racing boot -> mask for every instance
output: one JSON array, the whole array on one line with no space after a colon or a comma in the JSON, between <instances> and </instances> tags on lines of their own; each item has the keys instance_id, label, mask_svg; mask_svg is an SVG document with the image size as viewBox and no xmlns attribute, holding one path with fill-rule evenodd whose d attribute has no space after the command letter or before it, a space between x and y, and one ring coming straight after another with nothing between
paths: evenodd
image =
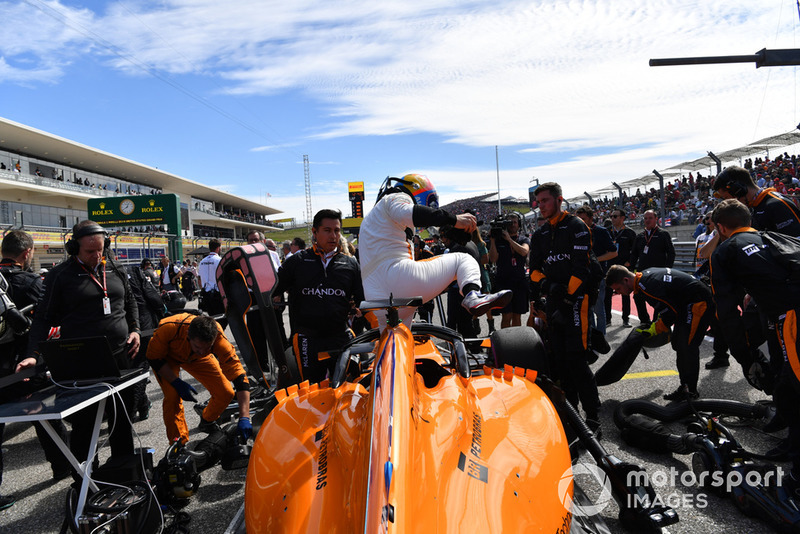
<instances>
[{"instance_id":1,"label":"racing boot","mask_svg":"<svg viewBox=\"0 0 800 534\"><path fill-rule=\"evenodd\" d=\"M503 290L496 293L488 294L483 294L476 290L472 290L465 295L462 302L462 306L474 316L480 316L490 310L502 308L509 304L513 296L511 290Z\"/></svg>"},{"instance_id":2,"label":"racing boot","mask_svg":"<svg viewBox=\"0 0 800 534\"><path fill-rule=\"evenodd\" d=\"M776 413L767 423L763 426L762 431L768 433L773 433L785 429L788 425L783 417Z\"/></svg>"},{"instance_id":3,"label":"racing boot","mask_svg":"<svg viewBox=\"0 0 800 534\"><path fill-rule=\"evenodd\" d=\"M210 434L221 430L219 425L215 422L206 421L202 416L200 422L197 428L198 432Z\"/></svg>"},{"instance_id":4,"label":"racing boot","mask_svg":"<svg viewBox=\"0 0 800 534\"><path fill-rule=\"evenodd\" d=\"M697 391L693 391L689 390L685 384L681 384L674 392L667 394L663 395L664 400L673 401L693 400L699 398L699 394Z\"/></svg>"},{"instance_id":5,"label":"racing boot","mask_svg":"<svg viewBox=\"0 0 800 534\"><path fill-rule=\"evenodd\" d=\"M724 368L729 367L729 363L727 355L714 355L711 361L710 361L705 364L705 368L711 370L711 369Z\"/></svg>"}]
</instances>

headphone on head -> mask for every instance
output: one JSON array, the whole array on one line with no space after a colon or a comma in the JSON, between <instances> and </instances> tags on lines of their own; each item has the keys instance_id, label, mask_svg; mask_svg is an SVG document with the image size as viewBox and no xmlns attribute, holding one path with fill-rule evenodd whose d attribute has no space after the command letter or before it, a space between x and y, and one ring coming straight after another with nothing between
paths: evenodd
<instances>
[{"instance_id":1,"label":"headphone on head","mask_svg":"<svg viewBox=\"0 0 800 534\"><path fill-rule=\"evenodd\" d=\"M104 251L110 247L110 239L105 229L96 222L91 221L78 229L77 223L73 228L73 232L71 237L65 244L65 249L68 254L72 256L77 255L80 249L79 239L86 236L98 234L104 234Z\"/></svg>"},{"instance_id":2,"label":"headphone on head","mask_svg":"<svg viewBox=\"0 0 800 534\"><path fill-rule=\"evenodd\" d=\"M746 195L748 190L749 184L744 181L741 181L735 174L738 169L733 169L733 171L726 169L718 176L717 180L724 179L724 183L717 189L723 189L733 197L737 199Z\"/></svg>"},{"instance_id":3,"label":"headphone on head","mask_svg":"<svg viewBox=\"0 0 800 534\"><path fill-rule=\"evenodd\" d=\"M732 180L723 187L729 193L735 198L739 198L745 196L748 190L748 186L738 181Z\"/></svg>"}]
</instances>

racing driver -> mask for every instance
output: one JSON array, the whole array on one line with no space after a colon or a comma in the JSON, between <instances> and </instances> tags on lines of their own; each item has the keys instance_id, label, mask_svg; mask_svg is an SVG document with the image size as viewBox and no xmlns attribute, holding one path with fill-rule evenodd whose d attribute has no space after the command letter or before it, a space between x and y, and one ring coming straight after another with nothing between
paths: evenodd
<instances>
[{"instance_id":1,"label":"racing driver","mask_svg":"<svg viewBox=\"0 0 800 534\"><path fill-rule=\"evenodd\" d=\"M414 227L444 226L448 224L471 233L477 228L476 216L466 213L455 216L438 208L438 196L432 183L425 175L409 174L401 178L387 177L379 191L376 204L363 221L359 237L359 249L365 298L369 300L387 299L392 295L396 297L421 296L424 303L437 296L455 279L463 297L462 305L476 317L490 310L502 308L510 302L513 292L506 290L491 294L480 294L481 280L480 266L474 258L464 253L450 253L415 262L410 241ZM414 312L413 307L399 311L401 321L409 324ZM381 330L385 325L385 317L379 313L378 320Z\"/></svg>"}]
</instances>

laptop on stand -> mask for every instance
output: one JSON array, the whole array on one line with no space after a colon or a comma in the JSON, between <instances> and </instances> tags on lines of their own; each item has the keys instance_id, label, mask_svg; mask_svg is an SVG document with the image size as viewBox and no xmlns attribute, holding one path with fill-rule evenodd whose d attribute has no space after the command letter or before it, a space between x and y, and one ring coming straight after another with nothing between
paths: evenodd
<instances>
[{"instance_id":1,"label":"laptop on stand","mask_svg":"<svg viewBox=\"0 0 800 534\"><path fill-rule=\"evenodd\" d=\"M139 367L123 370L119 369L106 336L96 336L83 338L50 340L39 343L39 350L42 355L54 382L66 386L88 386L103 382L113 384L121 382L129 378L148 371Z\"/></svg>"}]
</instances>

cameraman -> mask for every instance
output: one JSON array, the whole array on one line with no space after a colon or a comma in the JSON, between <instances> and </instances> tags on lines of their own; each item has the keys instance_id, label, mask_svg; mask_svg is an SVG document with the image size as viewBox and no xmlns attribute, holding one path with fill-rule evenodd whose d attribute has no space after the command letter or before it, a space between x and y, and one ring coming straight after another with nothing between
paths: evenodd
<instances>
[{"instance_id":1,"label":"cameraman","mask_svg":"<svg viewBox=\"0 0 800 534\"><path fill-rule=\"evenodd\" d=\"M491 288L496 291L505 290L511 290L513 295L512 301L502 309L501 329L511 326L521 326L521 316L528 311L528 283L525 272L526 260L530 250L530 238L519 234L520 224L520 216L513 212L504 218L502 215L493 221L490 236L489 261L496 265L496 287ZM503 227L498 228L502 223Z\"/></svg>"}]
</instances>

